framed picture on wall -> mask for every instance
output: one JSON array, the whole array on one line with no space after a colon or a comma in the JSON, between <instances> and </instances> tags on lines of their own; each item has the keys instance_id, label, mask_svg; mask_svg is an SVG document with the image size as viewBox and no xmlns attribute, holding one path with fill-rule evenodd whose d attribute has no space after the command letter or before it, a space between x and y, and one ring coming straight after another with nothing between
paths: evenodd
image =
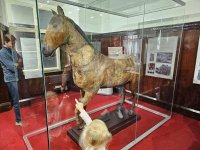
<instances>
[{"instance_id":1,"label":"framed picture on wall","mask_svg":"<svg viewBox=\"0 0 200 150\"><path fill-rule=\"evenodd\" d=\"M174 70L175 60L177 48L178 37L177 36L174 36L170 37L163 37L149 38L148 41L147 51L146 66L146 74L147 76L160 77L158 78L172 79Z\"/></svg>"},{"instance_id":2,"label":"framed picture on wall","mask_svg":"<svg viewBox=\"0 0 200 150\"><path fill-rule=\"evenodd\" d=\"M194 75L193 79L193 83L198 84L200 84L200 38L199 36L199 40L197 53L196 62Z\"/></svg>"}]
</instances>

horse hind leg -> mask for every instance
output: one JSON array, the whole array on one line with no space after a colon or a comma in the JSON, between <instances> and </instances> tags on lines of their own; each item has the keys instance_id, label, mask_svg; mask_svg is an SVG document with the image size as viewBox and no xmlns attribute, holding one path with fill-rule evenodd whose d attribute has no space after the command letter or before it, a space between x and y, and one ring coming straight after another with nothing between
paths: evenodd
<instances>
[{"instance_id":1,"label":"horse hind leg","mask_svg":"<svg viewBox=\"0 0 200 150\"><path fill-rule=\"evenodd\" d=\"M132 99L132 102L131 107L129 111L129 115L132 115L134 111L135 107L135 102L137 98L138 94L137 96L136 90L137 92L138 82L131 82L130 84L130 88L133 101Z\"/></svg>"},{"instance_id":2,"label":"horse hind leg","mask_svg":"<svg viewBox=\"0 0 200 150\"><path fill-rule=\"evenodd\" d=\"M123 117L122 109L123 110L124 109L123 104L124 103L126 94L125 89L125 85L123 85L121 93L122 97L122 102L121 100L120 104L117 109L117 114L120 119L124 118Z\"/></svg>"}]
</instances>

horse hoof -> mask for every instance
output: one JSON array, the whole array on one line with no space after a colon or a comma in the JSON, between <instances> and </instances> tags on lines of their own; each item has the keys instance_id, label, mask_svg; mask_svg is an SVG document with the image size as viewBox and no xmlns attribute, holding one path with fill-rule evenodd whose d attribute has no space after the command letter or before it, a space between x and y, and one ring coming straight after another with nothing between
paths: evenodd
<instances>
[{"instance_id":1,"label":"horse hoof","mask_svg":"<svg viewBox=\"0 0 200 150\"><path fill-rule=\"evenodd\" d=\"M133 110L129 110L129 114L128 112L129 115L133 115Z\"/></svg>"},{"instance_id":2,"label":"horse hoof","mask_svg":"<svg viewBox=\"0 0 200 150\"><path fill-rule=\"evenodd\" d=\"M124 118L123 117L123 115L120 109L119 111L118 109L117 114L120 119Z\"/></svg>"},{"instance_id":3,"label":"horse hoof","mask_svg":"<svg viewBox=\"0 0 200 150\"><path fill-rule=\"evenodd\" d=\"M82 130L84 128L84 124L80 124L79 126L79 130Z\"/></svg>"}]
</instances>

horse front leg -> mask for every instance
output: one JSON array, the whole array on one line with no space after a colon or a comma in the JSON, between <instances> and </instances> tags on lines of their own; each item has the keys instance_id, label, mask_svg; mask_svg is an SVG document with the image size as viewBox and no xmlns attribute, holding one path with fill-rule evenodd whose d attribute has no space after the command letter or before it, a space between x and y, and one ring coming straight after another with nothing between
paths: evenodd
<instances>
[{"instance_id":1,"label":"horse front leg","mask_svg":"<svg viewBox=\"0 0 200 150\"><path fill-rule=\"evenodd\" d=\"M122 111L124 102L125 100L126 93L125 90L125 85L123 85L121 93L122 97L122 99L120 103L120 104L117 109L117 113L118 117L122 119L123 117Z\"/></svg>"},{"instance_id":2,"label":"horse front leg","mask_svg":"<svg viewBox=\"0 0 200 150\"><path fill-rule=\"evenodd\" d=\"M91 101L95 94L96 93L90 92L85 92L84 96L81 98L80 97L80 102L83 103L84 109L86 109L86 105L87 105L89 101ZM84 128L83 127L84 122L83 121L79 115L80 115L80 113L76 108L75 111L76 121L80 128Z\"/></svg>"},{"instance_id":3,"label":"horse front leg","mask_svg":"<svg viewBox=\"0 0 200 150\"><path fill-rule=\"evenodd\" d=\"M82 89L80 89L80 94L81 98L83 98L85 94L85 91Z\"/></svg>"},{"instance_id":4,"label":"horse front leg","mask_svg":"<svg viewBox=\"0 0 200 150\"><path fill-rule=\"evenodd\" d=\"M139 99L138 98L137 96L138 96L136 92L134 91L132 91L132 97L133 99L131 107L129 111L129 115L132 115L134 111L135 105L135 100Z\"/></svg>"},{"instance_id":5,"label":"horse front leg","mask_svg":"<svg viewBox=\"0 0 200 150\"><path fill-rule=\"evenodd\" d=\"M83 121L79 115L80 115L80 113L76 108L75 111L76 121L80 128L83 128ZM85 92L83 89L80 89L80 103L83 98L84 98ZM84 108L86 111L86 107L84 104Z\"/></svg>"},{"instance_id":6,"label":"horse front leg","mask_svg":"<svg viewBox=\"0 0 200 150\"><path fill-rule=\"evenodd\" d=\"M135 79L137 80L133 80L130 84L130 89L132 93L132 99L133 99L131 107L129 111L129 115L132 115L134 111L135 107L135 102L138 98L138 96L136 92L137 88L138 88L137 77Z\"/></svg>"}]
</instances>

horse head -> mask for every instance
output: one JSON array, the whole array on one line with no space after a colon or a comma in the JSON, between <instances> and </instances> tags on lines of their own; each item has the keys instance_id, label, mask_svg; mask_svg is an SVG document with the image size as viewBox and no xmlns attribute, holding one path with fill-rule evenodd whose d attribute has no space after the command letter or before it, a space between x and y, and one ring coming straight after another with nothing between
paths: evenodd
<instances>
[{"instance_id":1,"label":"horse head","mask_svg":"<svg viewBox=\"0 0 200 150\"><path fill-rule=\"evenodd\" d=\"M43 48L43 53L45 56L49 56L53 55L56 49L61 46L68 43L68 36L70 36L66 33L68 33L67 22L65 21L67 17L64 14L64 13L63 9L59 6L57 6L57 9L58 13L52 10L53 16L50 21L48 26L44 37L42 46Z\"/></svg>"}]
</instances>

